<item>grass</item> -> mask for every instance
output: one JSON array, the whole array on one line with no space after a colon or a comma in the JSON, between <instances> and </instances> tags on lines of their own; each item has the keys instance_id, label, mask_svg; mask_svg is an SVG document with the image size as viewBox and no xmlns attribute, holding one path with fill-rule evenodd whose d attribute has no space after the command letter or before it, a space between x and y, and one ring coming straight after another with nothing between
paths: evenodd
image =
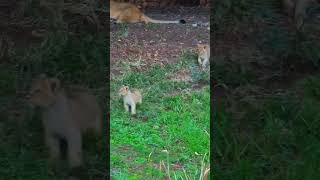
<instances>
[{"instance_id":1,"label":"grass","mask_svg":"<svg viewBox=\"0 0 320 180\"><path fill-rule=\"evenodd\" d=\"M237 122L234 122L232 115L227 109L228 106L221 103L217 104L214 118L217 119L216 124L216 143L215 150L216 154L215 165L216 179L265 179L265 174L273 174L266 179L318 179L319 176L317 172L320 166L319 161L319 152L320 142L318 133L320 125L318 108L319 100L313 97L317 96L317 92L312 90L318 86L320 82L317 75L317 81L311 78L314 84L310 85L310 79L304 80L304 87L297 85L297 87L304 89L307 95L302 98L292 95L284 95L280 97L269 97L260 102L260 106L254 106L243 103L238 103L246 108L240 109L245 112L245 116ZM308 82L309 86L305 86Z\"/></svg>"},{"instance_id":2,"label":"grass","mask_svg":"<svg viewBox=\"0 0 320 180\"><path fill-rule=\"evenodd\" d=\"M145 28L149 30L154 30L160 27L160 25L158 24L153 23L149 23L145 25Z\"/></svg>"},{"instance_id":3,"label":"grass","mask_svg":"<svg viewBox=\"0 0 320 180\"><path fill-rule=\"evenodd\" d=\"M319 102L319 86L320 82L318 70L320 57L319 38L313 35L318 32L310 27L319 25L308 21L300 32L296 31L287 16L281 12L281 7L278 1L254 1L246 0L242 1L228 0L217 5L217 11L213 12L213 18L217 27L214 35L216 43L214 47L220 50L213 54L214 65L212 76L214 81L223 88L216 99L214 110L214 118L215 125L213 131L215 136L213 147L213 170L215 179L301 179L319 179L319 157L320 142L319 131L320 126L318 106ZM235 42L225 45L230 39ZM245 29L251 29L251 31L242 31Z\"/></svg>"},{"instance_id":4,"label":"grass","mask_svg":"<svg viewBox=\"0 0 320 180\"><path fill-rule=\"evenodd\" d=\"M121 64L127 69L126 73L111 81L111 128L110 132L111 144L111 175L116 179L133 179L170 177L174 179L188 175L194 178L200 176L201 170L201 162L208 163L209 157L209 121L210 113L209 98L209 87L206 85L203 89L196 91L191 89L191 82L187 81L172 81L168 75L183 69L191 69L194 59L193 55L184 53L179 64L175 65L154 66L145 71L137 71L127 65ZM124 111L121 98L116 93L123 84L129 85L129 87L141 89L143 97L142 104L137 107L137 116L131 116ZM164 170L163 162L169 171Z\"/></svg>"},{"instance_id":5,"label":"grass","mask_svg":"<svg viewBox=\"0 0 320 180\"><path fill-rule=\"evenodd\" d=\"M119 23L117 24L119 27L119 31L117 32L117 36L120 38L124 38L128 37L129 33L128 26L126 23Z\"/></svg>"},{"instance_id":6,"label":"grass","mask_svg":"<svg viewBox=\"0 0 320 180\"><path fill-rule=\"evenodd\" d=\"M0 162L0 177L15 180L24 179L41 180L46 179L50 180L66 178L69 174L67 162L62 161L52 165L48 161L48 151L44 143L42 123L37 110L32 111L23 100L20 93L27 92L31 79L41 73L46 73L52 76L56 76L61 79L67 84L79 84L94 89L93 93L97 95L102 106L104 99L104 90L106 86L105 75L107 69L105 57L106 55L104 39L101 34L94 35L82 34L81 37L66 35L66 32L56 32L50 34L43 40L41 44L33 45L28 48L17 48L11 49L9 60L0 65L1 78L0 83L1 94L0 103L1 106L0 113L1 120L0 125L1 130L0 149L1 153ZM84 138L85 173L87 173L87 179L102 179L106 171L106 166L105 162L106 156L106 141L103 137L97 138L86 134Z\"/></svg>"}]
</instances>

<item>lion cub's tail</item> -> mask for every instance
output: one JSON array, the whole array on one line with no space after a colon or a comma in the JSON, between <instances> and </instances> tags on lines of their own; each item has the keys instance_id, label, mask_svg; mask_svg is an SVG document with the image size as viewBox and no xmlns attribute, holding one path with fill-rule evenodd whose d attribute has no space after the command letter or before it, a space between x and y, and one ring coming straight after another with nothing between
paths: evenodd
<instances>
[{"instance_id":1,"label":"lion cub's tail","mask_svg":"<svg viewBox=\"0 0 320 180\"><path fill-rule=\"evenodd\" d=\"M148 22L155 23L165 23L169 24L167 23L180 24L185 24L186 22L186 21L182 19L182 20L169 21L163 20L159 20L153 19L143 14L141 17L142 21L146 22L144 23L150 23Z\"/></svg>"}]
</instances>

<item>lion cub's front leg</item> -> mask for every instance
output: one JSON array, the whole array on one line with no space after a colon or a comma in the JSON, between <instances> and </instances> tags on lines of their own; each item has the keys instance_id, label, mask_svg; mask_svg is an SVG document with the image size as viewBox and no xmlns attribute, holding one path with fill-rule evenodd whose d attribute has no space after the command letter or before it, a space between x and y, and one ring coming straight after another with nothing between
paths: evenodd
<instances>
[{"instance_id":1,"label":"lion cub's front leg","mask_svg":"<svg viewBox=\"0 0 320 180\"><path fill-rule=\"evenodd\" d=\"M205 59L202 63L202 68L203 70L207 69L207 68L209 64L209 58L205 58Z\"/></svg>"},{"instance_id":2,"label":"lion cub's front leg","mask_svg":"<svg viewBox=\"0 0 320 180\"><path fill-rule=\"evenodd\" d=\"M79 130L73 129L75 130L71 130L71 131L67 138L68 148L68 157L70 165L70 167L77 167L81 166L82 162L82 146L81 133Z\"/></svg>"},{"instance_id":3,"label":"lion cub's front leg","mask_svg":"<svg viewBox=\"0 0 320 180\"><path fill-rule=\"evenodd\" d=\"M129 110L129 105L126 103L124 103L124 107L126 112L130 111Z\"/></svg>"},{"instance_id":4,"label":"lion cub's front leg","mask_svg":"<svg viewBox=\"0 0 320 180\"><path fill-rule=\"evenodd\" d=\"M55 160L59 158L61 153L60 152L60 146L59 139L58 139L51 134L52 133L46 132L45 138L46 142L47 145L49 149L50 157L53 160Z\"/></svg>"},{"instance_id":5,"label":"lion cub's front leg","mask_svg":"<svg viewBox=\"0 0 320 180\"><path fill-rule=\"evenodd\" d=\"M201 57L199 55L198 59L198 63L200 67L201 66L203 65Z\"/></svg>"}]
</instances>

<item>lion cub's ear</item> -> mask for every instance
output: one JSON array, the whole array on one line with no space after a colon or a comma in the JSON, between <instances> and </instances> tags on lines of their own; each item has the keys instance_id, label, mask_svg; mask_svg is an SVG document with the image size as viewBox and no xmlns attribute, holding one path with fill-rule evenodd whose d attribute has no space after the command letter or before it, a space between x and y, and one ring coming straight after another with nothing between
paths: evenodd
<instances>
[{"instance_id":1,"label":"lion cub's ear","mask_svg":"<svg viewBox=\"0 0 320 180\"><path fill-rule=\"evenodd\" d=\"M48 80L51 91L55 94L57 93L61 86L60 80L56 78L52 78Z\"/></svg>"}]
</instances>

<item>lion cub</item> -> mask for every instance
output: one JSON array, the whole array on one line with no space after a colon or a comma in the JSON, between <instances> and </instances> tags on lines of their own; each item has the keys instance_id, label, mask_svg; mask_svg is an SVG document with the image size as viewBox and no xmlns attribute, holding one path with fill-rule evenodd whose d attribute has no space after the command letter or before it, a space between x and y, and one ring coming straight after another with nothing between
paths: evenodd
<instances>
[{"instance_id":1,"label":"lion cub","mask_svg":"<svg viewBox=\"0 0 320 180\"><path fill-rule=\"evenodd\" d=\"M203 70L209 65L210 55L210 45L208 44L197 44L198 56L198 60L199 66L201 66Z\"/></svg>"},{"instance_id":2,"label":"lion cub","mask_svg":"<svg viewBox=\"0 0 320 180\"><path fill-rule=\"evenodd\" d=\"M77 167L82 165L82 141L81 134L88 130L94 130L97 134L101 134L101 120L102 116L100 108L94 96L88 93L85 89L75 88L66 88L62 87L60 81L55 78L49 78L43 74L32 82L30 92L28 99L31 105L41 107L43 124L45 132L45 140L49 150L51 158L55 159L60 157L60 141L64 139L67 143L67 154L70 166L73 167Z\"/></svg>"},{"instance_id":3,"label":"lion cub","mask_svg":"<svg viewBox=\"0 0 320 180\"><path fill-rule=\"evenodd\" d=\"M140 92L136 89L132 89L132 91L130 90L128 86L124 86L120 88L118 94L123 97L123 104L126 111L129 112L129 109L131 109L131 113L132 115L136 114L136 104L141 104L142 102L142 97Z\"/></svg>"},{"instance_id":4,"label":"lion cub","mask_svg":"<svg viewBox=\"0 0 320 180\"><path fill-rule=\"evenodd\" d=\"M117 2L111 0L110 3L110 18L116 19L118 23L126 22L129 23L135 23L139 22L150 23L174 23L179 24L177 23L185 24L185 20L168 21L158 20L153 19L147 16L143 13L141 12L139 8L132 4L131 3Z\"/></svg>"}]
</instances>

